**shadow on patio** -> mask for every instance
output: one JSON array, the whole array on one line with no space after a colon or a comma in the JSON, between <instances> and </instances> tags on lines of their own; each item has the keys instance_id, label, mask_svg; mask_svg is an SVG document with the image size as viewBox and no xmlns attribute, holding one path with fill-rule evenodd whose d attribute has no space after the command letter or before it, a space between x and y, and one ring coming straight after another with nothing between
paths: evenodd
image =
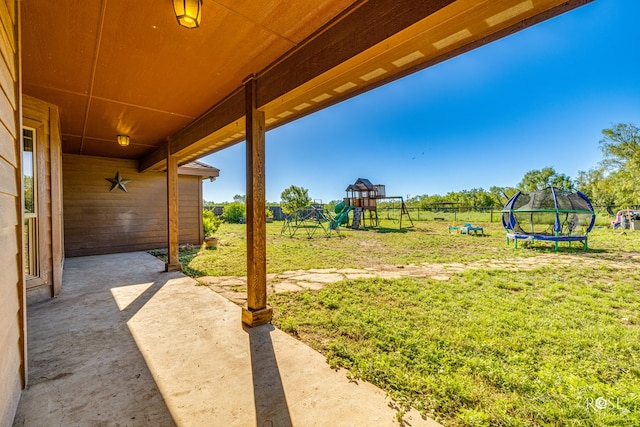
<instances>
[{"instance_id":1,"label":"shadow on patio","mask_svg":"<svg viewBox=\"0 0 640 427\"><path fill-rule=\"evenodd\" d=\"M163 273L164 263L143 252L66 259L63 292L60 298L28 308L29 385L22 395L14 426L56 425L185 426L396 426L395 414L383 392L368 383L349 382L343 372L330 369L320 354L270 325L242 330L240 307L180 273ZM413 410L404 418L410 426L437 426L433 421L421 419Z\"/></svg>"}]
</instances>

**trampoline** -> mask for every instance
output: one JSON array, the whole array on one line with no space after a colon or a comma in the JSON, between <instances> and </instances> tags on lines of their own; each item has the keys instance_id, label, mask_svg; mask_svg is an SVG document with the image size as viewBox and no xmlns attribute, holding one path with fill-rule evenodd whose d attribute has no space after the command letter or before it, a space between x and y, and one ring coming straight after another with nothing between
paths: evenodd
<instances>
[{"instance_id":1,"label":"trampoline","mask_svg":"<svg viewBox=\"0 0 640 427\"><path fill-rule=\"evenodd\" d=\"M554 242L554 250L558 250L558 242L568 242L570 247L572 242L581 242L585 250L588 249L588 234L594 226L596 216L592 205L587 196L578 191L574 192L563 190L551 186L528 194L517 192L507 203L502 211L502 223L507 232L506 237L507 245L513 241L516 248L518 240L525 240L533 243L537 240Z\"/></svg>"}]
</instances>

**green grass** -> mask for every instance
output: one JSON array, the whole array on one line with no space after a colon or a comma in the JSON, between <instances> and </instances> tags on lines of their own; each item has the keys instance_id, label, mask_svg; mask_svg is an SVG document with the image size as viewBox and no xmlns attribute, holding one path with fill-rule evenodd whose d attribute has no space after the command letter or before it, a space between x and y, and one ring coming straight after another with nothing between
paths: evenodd
<instances>
[{"instance_id":1,"label":"green grass","mask_svg":"<svg viewBox=\"0 0 640 427\"><path fill-rule=\"evenodd\" d=\"M396 222L383 220L380 228L367 231L342 228L339 234L333 232L330 238L321 237L319 232L310 240L301 229L293 238L281 234L282 222L267 223L267 267L269 273L277 273L289 270L320 268L363 268L381 265L401 265L425 263L469 262L486 259L496 260L517 257L530 257L553 251L550 243L537 243L533 250L516 250L505 244L505 231L499 223L477 223L485 228L485 236L472 236L449 234L448 227L450 223L439 221L416 222L414 228L399 230ZM211 250L197 250L181 253L181 261L188 274L195 276L246 276L246 226L241 224L222 224L216 235L219 240L219 248ZM625 236L608 229L595 229L590 235L589 245L592 250L586 253L576 249L579 244L570 249L562 243L559 252L575 254L582 256L615 259L619 253L627 251L640 251L640 240L629 230Z\"/></svg>"},{"instance_id":2,"label":"green grass","mask_svg":"<svg viewBox=\"0 0 640 427\"><path fill-rule=\"evenodd\" d=\"M400 404L411 406L449 426L537 426L550 425L619 426L640 425L640 273L636 272L610 282L596 280L590 268L577 268L559 272L548 268L516 273L500 271L470 271L457 275L449 282L409 279L344 281L315 292L279 294L271 298L271 304L276 307L274 324L323 352L331 365L348 369L351 375L378 385ZM593 404L599 397L611 402L608 408L596 410Z\"/></svg>"},{"instance_id":3,"label":"green grass","mask_svg":"<svg viewBox=\"0 0 640 427\"><path fill-rule=\"evenodd\" d=\"M398 224L391 221L383 221L380 228L369 231L342 229L339 234L334 232L329 238L317 236L309 240L302 229L293 237L281 234L282 222L267 223L267 242L268 272L275 273L291 270L318 268L365 268L382 264L403 265L427 262L450 262L471 261L483 259L528 256L533 255L525 251L516 251L505 245L504 229L497 224L484 224L486 236L464 236L447 233L449 223L437 222L416 222L415 228L399 230ZM216 250L204 250L187 253L182 261L193 275L241 276L246 274L246 225L232 224L223 224L218 231L219 245Z\"/></svg>"},{"instance_id":4,"label":"green grass","mask_svg":"<svg viewBox=\"0 0 640 427\"><path fill-rule=\"evenodd\" d=\"M518 259L552 256L553 264L540 263L534 269L510 271L505 268L463 271L445 282L426 279L376 279L345 281L330 285L321 290L270 295L275 325L322 352L332 366L346 368L352 377L367 380L384 389L401 407L411 406L449 426L640 426L640 269L640 232L596 228L589 237L590 251L564 245L556 253L548 242L518 249L505 245L504 230L497 224L482 223L488 236L449 235L447 222L427 221L416 223L416 228L400 232L392 222L380 231L344 231L329 238L281 237L279 223L267 224L268 272L315 268L366 267L428 263ZM221 243L218 249L186 252L182 261L192 275L245 275L245 225L223 225L217 233Z\"/></svg>"}]
</instances>

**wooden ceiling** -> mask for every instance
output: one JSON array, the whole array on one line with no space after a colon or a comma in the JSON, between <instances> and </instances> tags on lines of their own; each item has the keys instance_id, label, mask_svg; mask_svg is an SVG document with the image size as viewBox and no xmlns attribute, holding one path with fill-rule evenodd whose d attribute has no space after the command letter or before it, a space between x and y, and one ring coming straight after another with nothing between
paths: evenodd
<instances>
[{"instance_id":1,"label":"wooden ceiling","mask_svg":"<svg viewBox=\"0 0 640 427\"><path fill-rule=\"evenodd\" d=\"M168 146L182 164L228 146L244 139L244 102L243 79L256 75L259 107L265 111L268 128L282 124L527 27L589 2L591 0L311 0L204 0L201 27L192 31L178 26L170 0L23 0L21 14L23 93L60 106L63 152L140 160L141 170L162 169ZM118 134L130 134L131 145L120 148L115 140Z\"/></svg>"}]
</instances>

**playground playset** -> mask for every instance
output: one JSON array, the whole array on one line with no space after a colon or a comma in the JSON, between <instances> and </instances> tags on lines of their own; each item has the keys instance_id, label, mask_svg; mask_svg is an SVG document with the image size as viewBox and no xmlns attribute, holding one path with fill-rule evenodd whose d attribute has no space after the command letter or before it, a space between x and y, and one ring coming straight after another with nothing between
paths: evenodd
<instances>
[{"instance_id":1,"label":"playground playset","mask_svg":"<svg viewBox=\"0 0 640 427\"><path fill-rule=\"evenodd\" d=\"M402 229L402 222L404 217L407 217L413 227L414 225L403 199L401 196L387 196L385 190L385 186L381 184L373 185L368 179L362 178L358 178L354 184L349 185L346 189L346 196L343 200L344 206L353 208L353 215L352 228L357 229L361 226L366 227L367 219L370 227L375 227L379 226L379 220L377 208L378 201L385 200L391 200L400 201L400 209L399 228Z\"/></svg>"},{"instance_id":2,"label":"playground playset","mask_svg":"<svg viewBox=\"0 0 640 427\"><path fill-rule=\"evenodd\" d=\"M413 227L414 225L402 197L385 196L385 185L373 185L368 179L360 178L353 184L346 188L347 196L335 206L333 213L320 204L315 204L307 208L299 209L285 219L280 234L287 234L292 237L301 230L305 231L308 238L312 238L316 233L320 233L326 237L330 237L332 231L338 233L341 226L350 224L352 229L366 228L367 219L370 227L379 227L379 221L377 209L377 200L400 200L400 213L399 226L401 230L403 218L407 217ZM349 217L350 213L352 217L351 222Z\"/></svg>"},{"instance_id":3,"label":"playground playset","mask_svg":"<svg viewBox=\"0 0 640 427\"><path fill-rule=\"evenodd\" d=\"M587 196L580 192L569 192L551 186L528 194L517 192L507 203L502 211L502 223L506 230L506 240L508 245L512 239L516 248L518 240L525 240L532 243L537 240L554 242L554 249L558 250L558 242L568 242L570 246L573 241L583 242L584 250L588 249L588 234L594 226L596 216L592 205Z\"/></svg>"}]
</instances>

